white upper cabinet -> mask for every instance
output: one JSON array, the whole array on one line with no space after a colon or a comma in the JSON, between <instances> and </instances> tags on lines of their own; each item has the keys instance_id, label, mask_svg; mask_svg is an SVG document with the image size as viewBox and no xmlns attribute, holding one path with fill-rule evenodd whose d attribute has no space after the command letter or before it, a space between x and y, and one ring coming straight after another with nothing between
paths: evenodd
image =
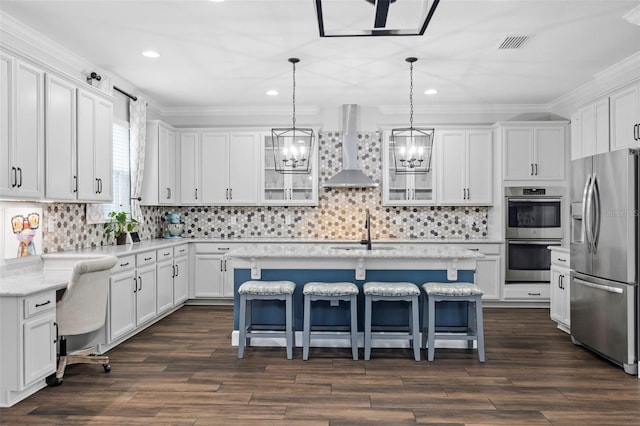
<instances>
[{"instance_id":1,"label":"white upper cabinet","mask_svg":"<svg viewBox=\"0 0 640 426\"><path fill-rule=\"evenodd\" d=\"M486 128L478 130L445 130L436 132L438 160L439 204L448 205L470 204L475 205L492 205L493 165L492 132Z\"/></svg>"},{"instance_id":2,"label":"white upper cabinet","mask_svg":"<svg viewBox=\"0 0 640 426\"><path fill-rule=\"evenodd\" d=\"M44 193L44 71L36 67L4 53L0 51L0 196L22 199L41 199Z\"/></svg>"},{"instance_id":3,"label":"white upper cabinet","mask_svg":"<svg viewBox=\"0 0 640 426\"><path fill-rule=\"evenodd\" d=\"M77 160L76 123L76 84L68 80L49 74L46 77L46 128L45 132L46 146L46 159L45 164L46 180L46 199L62 201L68 200L72 201L77 199Z\"/></svg>"},{"instance_id":4,"label":"white upper cabinet","mask_svg":"<svg viewBox=\"0 0 640 426\"><path fill-rule=\"evenodd\" d=\"M392 148L390 141L390 132L384 132L382 167L383 176L382 180L383 200L384 205L400 206L401 205L433 205L436 201L435 192L434 171L437 167L436 162L435 155L432 155L430 172L424 173L411 174L403 173L396 173Z\"/></svg>"},{"instance_id":5,"label":"white upper cabinet","mask_svg":"<svg viewBox=\"0 0 640 426\"><path fill-rule=\"evenodd\" d=\"M502 125L502 135L504 158L503 168L504 172L504 180L508 181L563 180L565 176L565 128L564 124L544 123L528 124L515 126L507 125Z\"/></svg>"},{"instance_id":6,"label":"white upper cabinet","mask_svg":"<svg viewBox=\"0 0 640 426\"><path fill-rule=\"evenodd\" d=\"M253 132L182 132L180 139L180 200L184 204L227 205L257 205L259 200L258 194L260 171L260 140L259 133Z\"/></svg>"},{"instance_id":7,"label":"white upper cabinet","mask_svg":"<svg viewBox=\"0 0 640 426\"><path fill-rule=\"evenodd\" d=\"M611 126L610 131L611 151L627 148L640 146L640 84L636 83L611 94L610 97Z\"/></svg>"},{"instance_id":8,"label":"white upper cabinet","mask_svg":"<svg viewBox=\"0 0 640 426\"><path fill-rule=\"evenodd\" d=\"M276 171L274 162L275 158L273 150L272 137L272 133L262 133L261 138L263 143L262 170L262 197L261 202L265 205L318 205L318 182L317 159L317 142L314 146L314 151L311 156L310 160L310 169L309 173L297 174L283 174Z\"/></svg>"},{"instance_id":9,"label":"white upper cabinet","mask_svg":"<svg viewBox=\"0 0 640 426\"><path fill-rule=\"evenodd\" d=\"M83 201L96 202L110 202L112 198L112 181L113 177L112 156L113 132L113 103L98 93L79 88L77 92L77 128L78 160L78 199Z\"/></svg>"},{"instance_id":10,"label":"white upper cabinet","mask_svg":"<svg viewBox=\"0 0 640 426\"><path fill-rule=\"evenodd\" d=\"M178 202L177 169L178 162L177 137L172 127L162 122L156 120L147 122L146 129L145 160L141 205L174 205Z\"/></svg>"},{"instance_id":11,"label":"white upper cabinet","mask_svg":"<svg viewBox=\"0 0 640 426\"><path fill-rule=\"evenodd\" d=\"M609 98L607 97L584 107L572 115L571 128L571 159L573 160L610 151L609 150Z\"/></svg>"}]
</instances>

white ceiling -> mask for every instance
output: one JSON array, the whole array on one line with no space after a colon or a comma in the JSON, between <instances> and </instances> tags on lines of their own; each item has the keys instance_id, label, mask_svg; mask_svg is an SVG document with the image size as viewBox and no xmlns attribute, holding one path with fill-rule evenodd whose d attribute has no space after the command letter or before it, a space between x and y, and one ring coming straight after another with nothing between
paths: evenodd
<instances>
[{"instance_id":1,"label":"white ceiling","mask_svg":"<svg viewBox=\"0 0 640 426\"><path fill-rule=\"evenodd\" d=\"M316 106L352 103L364 105L408 105L409 69L404 59L410 55L418 58L414 71L415 105L471 105L546 104L592 80L595 74L640 50L640 27L623 20L623 15L639 5L639 0L442 0L424 36L398 37L319 38L314 0L227 0L221 3L206 1L101 0L69 1L45 0L1 0L0 10L29 26L103 69L122 77L166 108L190 108L291 105L291 66L286 59L293 56L301 58L296 70L298 105ZM497 50L505 35L532 34L533 38L520 50ZM162 54L158 59L143 58L141 52L150 48ZM440 91L436 96L426 96L421 93L432 86ZM264 94L269 89L277 89L281 95L272 98ZM366 0L341 0L361 3Z\"/></svg>"}]
</instances>

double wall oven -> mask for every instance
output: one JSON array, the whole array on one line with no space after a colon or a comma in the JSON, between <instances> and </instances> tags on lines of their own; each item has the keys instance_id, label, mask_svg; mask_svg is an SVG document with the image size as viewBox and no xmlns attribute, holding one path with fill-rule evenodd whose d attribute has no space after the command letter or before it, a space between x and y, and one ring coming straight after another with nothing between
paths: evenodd
<instances>
[{"instance_id":1,"label":"double wall oven","mask_svg":"<svg viewBox=\"0 0 640 426\"><path fill-rule=\"evenodd\" d=\"M506 203L506 268L505 281L509 283L526 282L549 282L551 257L547 246L562 245L563 229L562 219L563 199L564 189L554 187L538 188L514 187L505 189Z\"/></svg>"}]
</instances>

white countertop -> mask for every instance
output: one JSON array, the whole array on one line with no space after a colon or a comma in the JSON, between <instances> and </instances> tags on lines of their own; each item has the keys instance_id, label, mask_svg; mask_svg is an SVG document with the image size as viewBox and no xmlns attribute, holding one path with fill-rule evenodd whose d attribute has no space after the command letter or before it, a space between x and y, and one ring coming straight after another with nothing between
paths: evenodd
<instances>
[{"instance_id":1,"label":"white countertop","mask_svg":"<svg viewBox=\"0 0 640 426\"><path fill-rule=\"evenodd\" d=\"M474 259L485 257L479 252L453 246L421 246L401 244L396 246L392 245L378 246L374 243L372 250L366 250L363 245L333 246L323 244L309 245L285 244L251 244L229 250L226 254L227 257L236 258L349 258L355 259L362 258L409 259Z\"/></svg>"},{"instance_id":2,"label":"white countertop","mask_svg":"<svg viewBox=\"0 0 640 426\"><path fill-rule=\"evenodd\" d=\"M548 246L547 248L552 251L554 251L565 254L570 254L570 247L562 246Z\"/></svg>"},{"instance_id":3,"label":"white countertop","mask_svg":"<svg viewBox=\"0 0 640 426\"><path fill-rule=\"evenodd\" d=\"M25 296L44 291L62 289L66 287L70 277L70 273L63 271L47 271L42 270L33 272L26 272L21 274L2 278L0 286L0 297Z\"/></svg>"}]
</instances>

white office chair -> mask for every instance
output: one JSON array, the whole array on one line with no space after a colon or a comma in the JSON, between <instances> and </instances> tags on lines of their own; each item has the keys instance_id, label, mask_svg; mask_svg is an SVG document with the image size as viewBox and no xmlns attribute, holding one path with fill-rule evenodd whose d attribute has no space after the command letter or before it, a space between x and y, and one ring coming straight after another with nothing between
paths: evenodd
<instances>
[{"instance_id":1,"label":"white office chair","mask_svg":"<svg viewBox=\"0 0 640 426\"><path fill-rule=\"evenodd\" d=\"M117 257L108 255L86 260L81 260L74 266L70 280L60 300L57 301L56 312L57 333L59 337L59 354L57 371L47 378L47 385L52 386L60 385L67 365L81 363L102 364L105 372L110 372L109 357L95 355L95 348L91 347L67 354L67 347L66 336L79 335L89 333L99 329L105 324L108 291L111 268L117 263Z\"/></svg>"}]
</instances>

